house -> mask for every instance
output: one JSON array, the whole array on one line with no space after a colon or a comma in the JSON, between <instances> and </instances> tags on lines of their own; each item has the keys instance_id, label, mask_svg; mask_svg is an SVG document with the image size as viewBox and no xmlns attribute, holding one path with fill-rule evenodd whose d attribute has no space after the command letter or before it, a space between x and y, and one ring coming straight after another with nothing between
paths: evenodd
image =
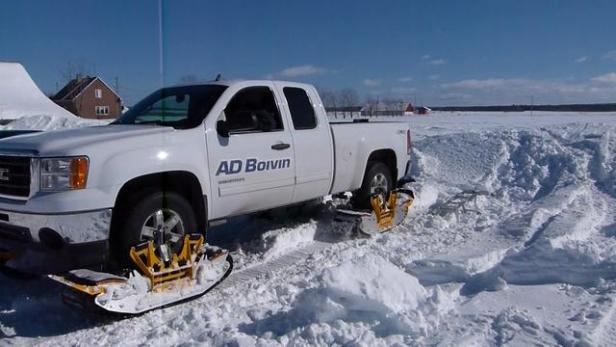
<instances>
[{"instance_id":1,"label":"house","mask_svg":"<svg viewBox=\"0 0 616 347\"><path fill-rule=\"evenodd\" d=\"M53 96L51 98L55 103L78 116L89 119L116 119L122 112L122 101L119 95L99 77L78 75Z\"/></svg>"},{"instance_id":2,"label":"house","mask_svg":"<svg viewBox=\"0 0 616 347\"><path fill-rule=\"evenodd\" d=\"M409 102L404 112L405 117L406 116L409 116L414 114L415 110L414 106L410 103Z\"/></svg>"},{"instance_id":3,"label":"house","mask_svg":"<svg viewBox=\"0 0 616 347\"><path fill-rule=\"evenodd\" d=\"M429 107L425 106L415 107L415 113L419 115L426 115L430 113L431 111L431 109Z\"/></svg>"}]
</instances>

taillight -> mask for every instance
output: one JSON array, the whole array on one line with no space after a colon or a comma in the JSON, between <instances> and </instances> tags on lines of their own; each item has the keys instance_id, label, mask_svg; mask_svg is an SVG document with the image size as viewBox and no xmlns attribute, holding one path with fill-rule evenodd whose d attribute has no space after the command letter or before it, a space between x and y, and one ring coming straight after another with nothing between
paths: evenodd
<instances>
[{"instance_id":1,"label":"taillight","mask_svg":"<svg viewBox=\"0 0 616 347\"><path fill-rule=\"evenodd\" d=\"M410 129L406 131L407 148L407 154L410 155L412 150L412 142L411 138Z\"/></svg>"}]
</instances>

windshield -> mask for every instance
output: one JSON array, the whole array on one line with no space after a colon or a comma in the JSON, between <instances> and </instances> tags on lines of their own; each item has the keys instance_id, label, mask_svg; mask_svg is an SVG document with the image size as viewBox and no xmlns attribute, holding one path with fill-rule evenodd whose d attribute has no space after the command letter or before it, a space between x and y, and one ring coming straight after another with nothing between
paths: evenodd
<instances>
[{"instance_id":1,"label":"windshield","mask_svg":"<svg viewBox=\"0 0 616 347\"><path fill-rule=\"evenodd\" d=\"M187 86L164 88L153 93L135 105L128 111L111 124L152 124L166 126L171 126L175 128L182 129L192 128L198 126L209 112L223 92L228 87L219 85L201 85L197 86Z\"/></svg>"}]
</instances>

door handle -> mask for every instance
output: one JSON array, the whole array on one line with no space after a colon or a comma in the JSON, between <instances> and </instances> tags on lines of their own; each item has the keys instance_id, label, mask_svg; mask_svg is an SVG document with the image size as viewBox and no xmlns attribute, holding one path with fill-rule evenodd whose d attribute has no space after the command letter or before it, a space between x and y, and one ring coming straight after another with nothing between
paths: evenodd
<instances>
[{"instance_id":1,"label":"door handle","mask_svg":"<svg viewBox=\"0 0 616 347\"><path fill-rule=\"evenodd\" d=\"M274 150L284 150L290 148L290 144L286 143L278 143L273 145L270 147Z\"/></svg>"}]
</instances>

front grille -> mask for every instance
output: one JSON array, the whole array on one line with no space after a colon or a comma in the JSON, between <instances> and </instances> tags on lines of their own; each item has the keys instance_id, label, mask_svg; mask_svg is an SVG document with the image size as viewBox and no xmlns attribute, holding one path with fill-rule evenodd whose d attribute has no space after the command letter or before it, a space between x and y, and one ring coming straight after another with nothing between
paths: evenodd
<instances>
[{"instance_id":1,"label":"front grille","mask_svg":"<svg viewBox=\"0 0 616 347\"><path fill-rule=\"evenodd\" d=\"M4 238L7 239L23 242L31 242L32 238L30 232L28 228L18 226L2 223L0 223L0 239Z\"/></svg>"},{"instance_id":2,"label":"front grille","mask_svg":"<svg viewBox=\"0 0 616 347\"><path fill-rule=\"evenodd\" d=\"M30 164L31 159L27 157L11 156L0 156L0 194L9 196L26 197L30 196L30 183L31 179Z\"/></svg>"}]
</instances>

